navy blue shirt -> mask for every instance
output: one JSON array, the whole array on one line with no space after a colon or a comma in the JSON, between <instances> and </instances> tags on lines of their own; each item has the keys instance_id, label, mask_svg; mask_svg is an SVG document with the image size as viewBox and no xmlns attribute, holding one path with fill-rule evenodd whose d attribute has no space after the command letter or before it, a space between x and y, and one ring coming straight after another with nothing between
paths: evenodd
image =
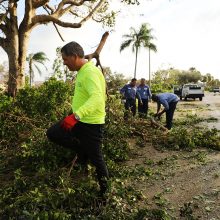
<instances>
[{"instance_id":1,"label":"navy blue shirt","mask_svg":"<svg viewBox=\"0 0 220 220\"><path fill-rule=\"evenodd\" d=\"M165 109L165 110L169 110L169 103L174 102L178 102L179 100L178 96L172 93L160 93L162 94L158 94L157 96L159 100L159 103L163 105Z\"/></svg>"},{"instance_id":2,"label":"navy blue shirt","mask_svg":"<svg viewBox=\"0 0 220 220\"><path fill-rule=\"evenodd\" d=\"M137 87L137 91L140 95L141 99L150 99L151 97L151 92L149 86L145 85L144 86L140 85Z\"/></svg>"},{"instance_id":3,"label":"navy blue shirt","mask_svg":"<svg viewBox=\"0 0 220 220\"><path fill-rule=\"evenodd\" d=\"M137 87L135 86L133 87L129 84L125 85L120 91L121 95L122 93L123 95L126 99L136 99L136 96L139 100L140 98L139 92L138 94L137 92Z\"/></svg>"}]
</instances>

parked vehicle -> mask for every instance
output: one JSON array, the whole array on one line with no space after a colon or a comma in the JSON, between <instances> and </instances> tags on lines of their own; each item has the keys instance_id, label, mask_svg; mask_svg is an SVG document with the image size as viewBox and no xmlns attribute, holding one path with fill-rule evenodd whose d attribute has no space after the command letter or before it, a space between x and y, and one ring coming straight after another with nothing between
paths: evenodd
<instances>
[{"instance_id":1,"label":"parked vehicle","mask_svg":"<svg viewBox=\"0 0 220 220\"><path fill-rule=\"evenodd\" d=\"M185 84L182 86L174 86L174 94L178 95L182 101L183 98L186 102L187 98L193 98L195 100L197 98L199 98L200 101L202 101L202 99L204 96L204 87L200 86L196 84Z\"/></svg>"},{"instance_id":2,"label":"parked vehicle","mask_svg":"<svg viewBox=\"0 0 220 220\"><path fill-rule=\"evenodd\" d=\"M214 93L219 92L220 92L220 87L214 87L213 90Z\"/></svg>"},{"instance_id":3,"label":"parked vehicle","mask_svg":"<svg viewBox=\"0 0 220 220\"><path fill-rule=\"evenodd\" d=\"M175 85L174 84L173 89L174 94L175 94L180 97L182 94L182 86Z\"/></svg>"}]
</instances>

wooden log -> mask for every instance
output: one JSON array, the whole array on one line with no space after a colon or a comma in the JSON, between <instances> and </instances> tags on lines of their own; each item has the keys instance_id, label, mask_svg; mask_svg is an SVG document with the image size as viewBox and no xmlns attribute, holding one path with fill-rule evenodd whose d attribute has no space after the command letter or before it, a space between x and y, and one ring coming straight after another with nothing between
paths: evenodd
<instances>
[{"instance_id":1,"label":"wooden log","mask_svg":"<svg viewBox=\"0 0 220 220\"><path fill-rule=\"evenodd\" d=\"M156 127L164 131L168 131L168 129L161 124L156 121L153 117L150 117L151 124Z\"/></svg>"}]
</instances>

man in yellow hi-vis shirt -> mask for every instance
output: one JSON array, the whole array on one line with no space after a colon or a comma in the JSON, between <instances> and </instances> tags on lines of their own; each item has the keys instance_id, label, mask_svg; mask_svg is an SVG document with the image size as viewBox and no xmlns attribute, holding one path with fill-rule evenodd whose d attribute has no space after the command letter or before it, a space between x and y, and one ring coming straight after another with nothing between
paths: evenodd
<instances>
[{"instance_id":1,"label":"man in yellow hi-vis shirt","mask_svg":"<svg viewBox=\"0 0 220 220\"><path fill-rule=\"evenodd\" d=\"M63 61L70 71L78 71L75 84L74 96L72 102L72 111L73 113L51 127L47 131L47 136L51 141L63 146L74 149L77 153L78 158L77 162L83 165L86 165L88 160L95 166L100 188L101 196L105 193L107 186L108 171L102 155L101 149L103 134L103 127L105 120L105 103L106 89L105 80L103 75L99 68L98 68L91 62L84 59L84 52L82 47L77 42L70 42L64 46L61 50Z\"/></svg>"}]
</instances>

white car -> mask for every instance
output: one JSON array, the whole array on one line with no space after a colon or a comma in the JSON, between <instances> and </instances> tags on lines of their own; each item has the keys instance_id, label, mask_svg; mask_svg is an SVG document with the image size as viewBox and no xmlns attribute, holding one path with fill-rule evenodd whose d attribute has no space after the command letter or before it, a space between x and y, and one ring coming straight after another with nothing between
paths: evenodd
<instances>
[{"instance_id":1,"label":"white car","mask_svg":"<svg viewBox=\"0 0 220 220\"><path fill-rule=\"evenodd\" d=\"M202 99L204 96L204 87L200 86L196 84L184 84L182 88L181 94L180 97L181 101L184 97L184 100L187 100L187 98L191 98L194 99L199 98L200 101L202 101Z\"/></svg>"}]
</instances>

